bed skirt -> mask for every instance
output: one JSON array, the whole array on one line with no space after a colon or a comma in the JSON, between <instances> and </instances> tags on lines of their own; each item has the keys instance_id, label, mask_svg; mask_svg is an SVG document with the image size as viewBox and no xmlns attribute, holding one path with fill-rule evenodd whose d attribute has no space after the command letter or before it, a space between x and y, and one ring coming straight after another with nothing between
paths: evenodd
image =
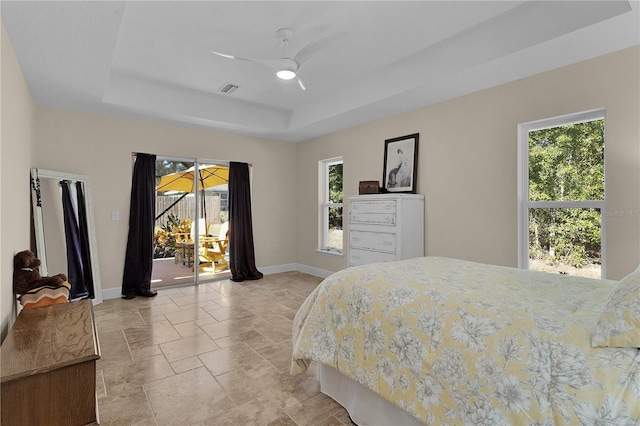
<instances>
[{"instance_id":1,"label":"bed skirt","mask_svg":"<svg viewBox=\"0 0 640 426\"><path fill-rule=\"evenodd\" d=\"M386 426L390 425L399 426L425 426L418 419L407 412L396 406L372 391L342 374L334 368L319 363L318 378L321 384L321 392L335 400L347 410L353 422L360 426Z\"/></svg>"}]
</instances>

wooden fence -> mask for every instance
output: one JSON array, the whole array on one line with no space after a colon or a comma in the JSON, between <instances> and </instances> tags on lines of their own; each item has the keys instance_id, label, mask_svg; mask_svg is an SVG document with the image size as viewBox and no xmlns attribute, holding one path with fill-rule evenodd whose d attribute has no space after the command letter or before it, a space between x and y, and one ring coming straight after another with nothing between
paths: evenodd
<instances>
[{"instance_id":1,"label":"wooden fence","mask_svg":"<svg viewBox=\"0 0 640 426\"><path fill-rule=\"evenodd\" d=\"M156 226L160 226L166 223L169 215L172 214L176 216L181 220L193 220L195 216L195 198L193 194L189 194L177 203L156 220ZM225 222L228 218L228 212L222 202L220 195L216 193L205 195L204 200L207 222L213 225ZM183 195L158 195L156 198L156 215L159 215L173 203L177 201ZM202 196L199 201L202 203Z\"/></svg>"}]
</instances>

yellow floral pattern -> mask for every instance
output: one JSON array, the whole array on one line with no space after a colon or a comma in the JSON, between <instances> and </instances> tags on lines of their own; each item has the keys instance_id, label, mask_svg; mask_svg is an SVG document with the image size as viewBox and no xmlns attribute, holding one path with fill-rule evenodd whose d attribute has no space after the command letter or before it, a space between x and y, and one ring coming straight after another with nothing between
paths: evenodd
<instances>
[{"instance_id":1,"label":"yellow floral pattern","mask_svg":"<svg viewBox=\"0 0 640 426\"><path fill-rule=\"evenodd\" d=\"M583 424L640 425L640 350L633 348L592 348L590 342L596 322L617 282L589 279L473 263L454 259L430 257L350 268L329 276L305 301L294 319L292 375L303 372L312 360L335 368L428 424L449 425L546 425Z\"/></svg>"}]
</instances>

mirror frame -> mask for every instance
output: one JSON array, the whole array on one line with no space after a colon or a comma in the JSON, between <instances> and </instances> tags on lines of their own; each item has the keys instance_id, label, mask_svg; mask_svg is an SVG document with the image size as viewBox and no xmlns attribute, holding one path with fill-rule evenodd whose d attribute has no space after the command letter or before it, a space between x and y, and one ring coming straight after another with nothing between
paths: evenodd
<instances>
[{"instance_id":1,"label":"mirror frame","mask_svg":"<svg viewBox=\"0 0 640 426\"><path fill-rule=\"evenodd\" d=\"M65 180L81 182L83 186L86 207L89 249L91 254L91 264L93 275L94 296L93 303L95 305L103 302L98 256L93 204L91 184L88 176L56 171L46 170L35 168L31 168L31 190L35 237L37 255L41 262L40 270L43 277L48 275L46 256L44 223L43 218L42 207L39 203L40 191L40 178L54 179L59 181Z\"/></svg>"}]
</instances>

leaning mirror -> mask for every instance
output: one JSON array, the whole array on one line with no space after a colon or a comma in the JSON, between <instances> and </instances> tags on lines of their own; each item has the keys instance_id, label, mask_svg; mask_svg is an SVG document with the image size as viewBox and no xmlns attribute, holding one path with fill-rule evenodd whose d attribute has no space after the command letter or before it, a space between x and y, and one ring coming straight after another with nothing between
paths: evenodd
<instances>
[{"instance_id":1,"label":"leaning mirror","mask_svg":"<svg viewBox=\"0 0 640 426\"><path fill-rule=\"evenodd\" d=\"M72 286L70 298L92 298L94 305L103 302L98 259L91 186L89 176L32 168L31 173L31 187L36 247L36 255L41 261L40 272L42 276L54 275L58 273L65 273Z\"/></svg>"}]
</instances>

